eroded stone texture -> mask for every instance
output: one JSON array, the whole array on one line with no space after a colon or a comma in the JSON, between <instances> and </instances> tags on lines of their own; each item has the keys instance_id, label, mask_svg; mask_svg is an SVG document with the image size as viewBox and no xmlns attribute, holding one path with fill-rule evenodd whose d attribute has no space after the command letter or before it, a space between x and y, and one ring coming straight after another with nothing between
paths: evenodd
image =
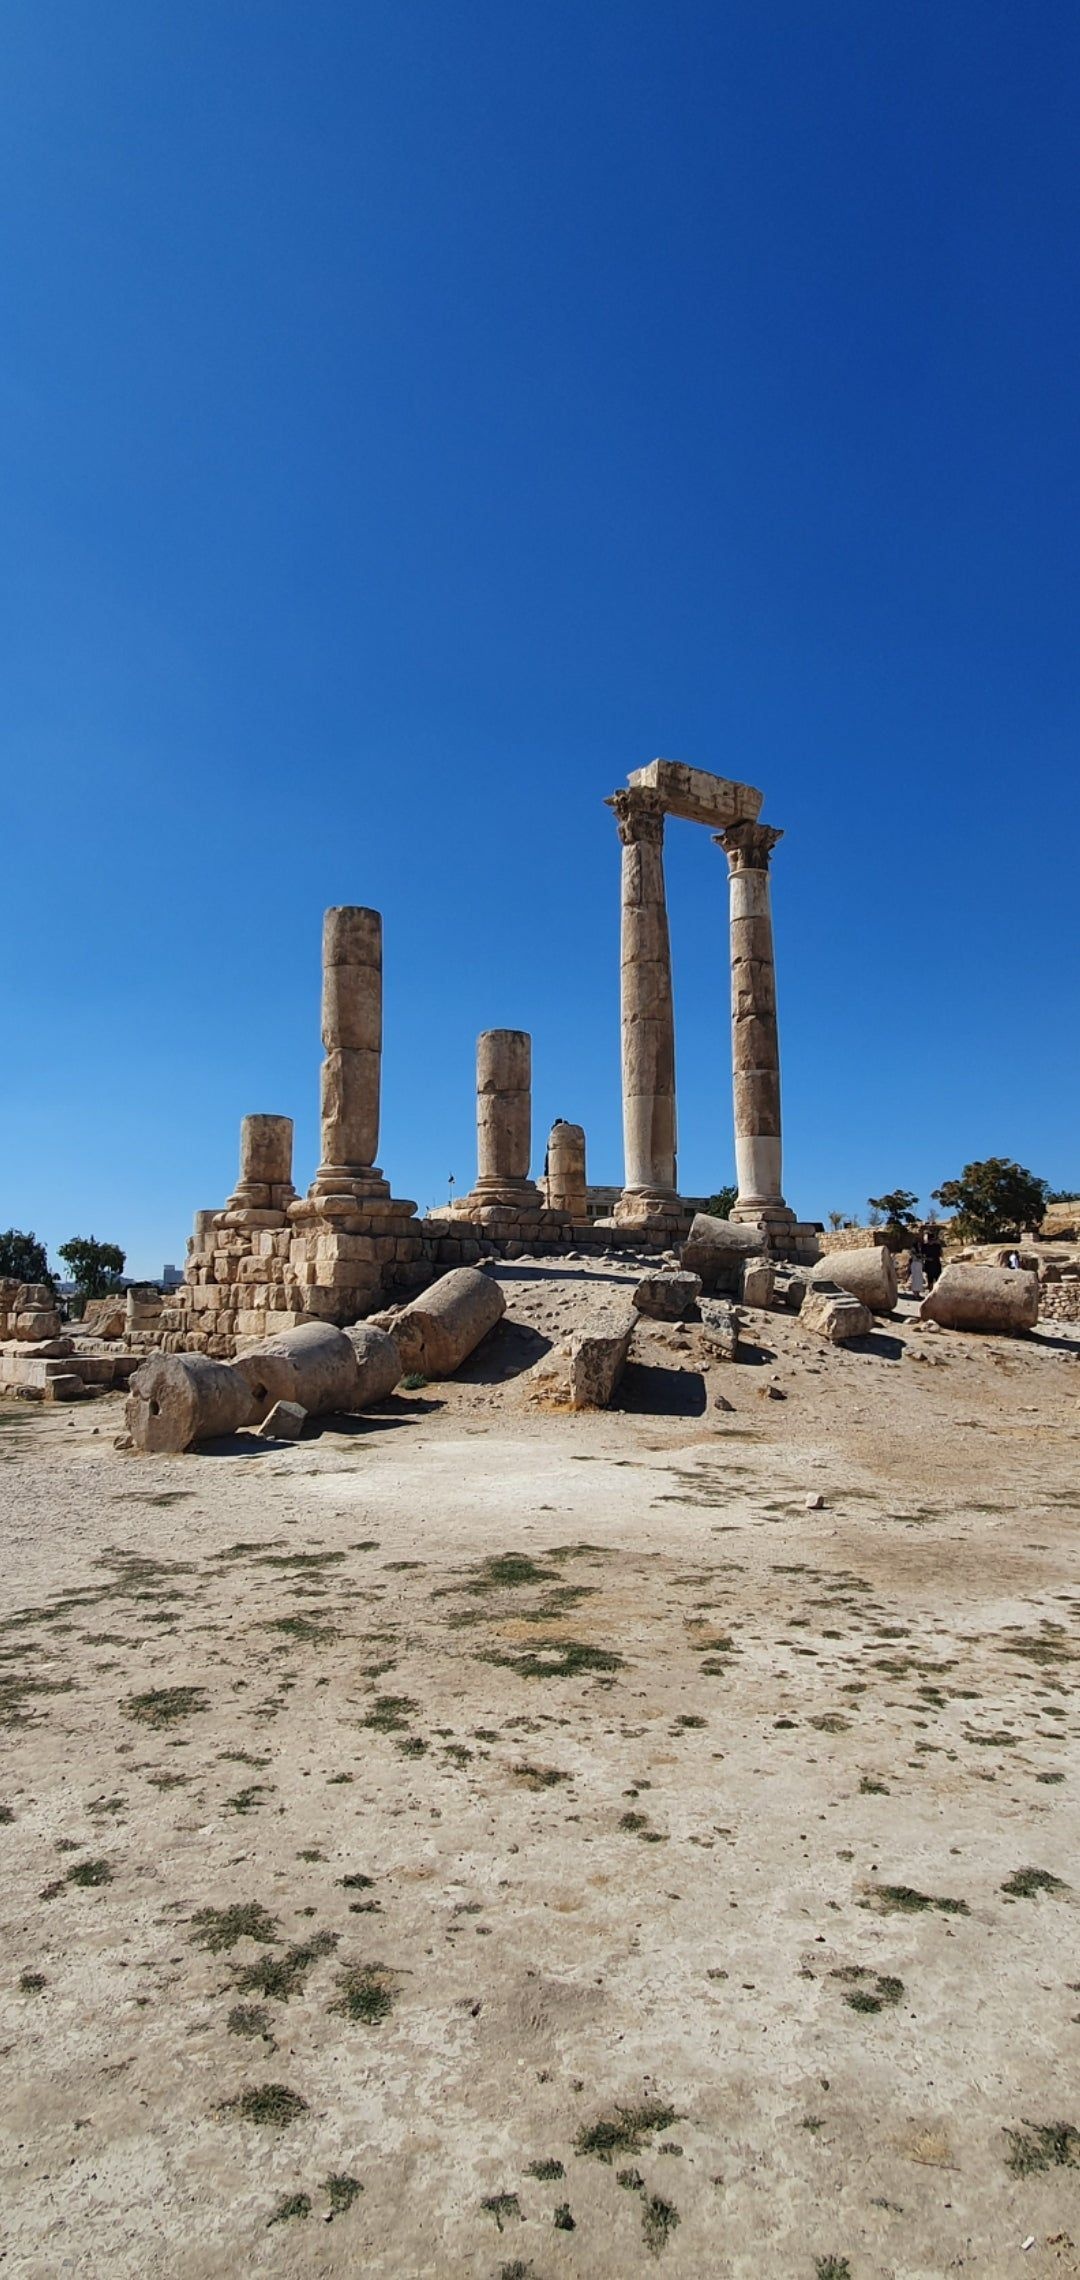
<instances>
[{"instance_id":1,"label":"eroded stone texture","mask_svg":"<svg viewBox=\"0 0 1080 2280\"><path fill-rule=\"evenodd\" d=\"M738 1295L743 1263L759 1251L759 1237L756 1228L717 1218L707 1213L695 1213L681 1255L682 1267L699 1275L704 1290Z\"/></svg>"},{"instance_id":2,"label":"eroded stone texture","mask_svg":"<svg viewBox=\"0 0 1080 2280\"><path fill-rule=\"evenodd\" d=\"M782 1195L779 1054L769 876L770 853L783 834L775 828L744 819L715 836L727 854L729 871L733 1091L738 1195L731 1217L740 1222L794 1222Z\"/></svg>"},{"instance_id":3,"label":"eroded stone texture","mask_svg":"<svg viewBox=\"0 0 1080 2280\"><path fill-rule=\"evenodd\" d=\"M155 1353L143 1364L132 1379L126 1410L127 1425L136 1449L157 1453L180 1452L199 1440L228 1435L249 1422L254 1412L250 1388L231 1366L198 1353L178 1354Z\"/></svg>"},{"instance_id":4,"label":"eroded stone texture","mask_svg":"<svg viewBox=\"0 0 1080 2280\"><path fill-rule=\"evenodd\" d=\"M581 1126L557 1119L550 1131L546 1159L546 1200L549 1209L576 1221L586 1222L588 1215L588 1202L586 1172L586 1135Z\"/></svg>"},{"instance_id":5,"label":"eroded stone texture","mask_svg":"<svg viewBox=\"0 0 1080 2280\"><path fill-rule=\"evenodd\" d=\"M388 1325L405 1370L437 1378L453 1375L505 1313L505 1298L497 1281L472 1267L461 1267L444 1276L397 1314Z\"/></svg>"},{"instance_id":6,"label":"eroded stone texture","mask_svg":"<svg viewBox=\"0 0 1080 2280\"><path fill-rule=\"evenodd\" d=\"M810 1280L813 1285L833 1285L850 1293L874 1313L888 1315L894 1310L897 1301L898 1283L895 1259L889 1247L880 1245L832 1251L811 1272Z\"/></svg>"},{"instance_id":7,"label":"eroded stone texture","mask_svg":"<svg viewBox=\"0 0 1080 2280\"><path fill-rule=\"evenodd\" d=\"M690 767L684 763L659 758L631 773L628 779L630 788L654 790L660 797L666 812L681 819L718 828L742 819L753 820L758 816L764 795L751 786Z\"/></svg>"},{"instance_id":8,"label":"eroded stone texture","mask_svg":"<svg viewBox=\"0 0 1080 2280\"><path fill-rule=\"evenodd\" d=\"M827 1284L814 1284L807 1289L798 1318L801 1326L809 1333L819 1335L835 1345L868 1335L872 1327L872 1317L868 1308L850 1292Z\"/></svg>"},{"instance_id":9,"label":"eroded stone texture","mask_svg":"<svg viewBox=\"0 0 1080 2280\"><path fill-rule=\"evenodd\" d=\"M531 1037L521 1030L497 1029L481 1033L477 1042L477 1146L478 1170L474 1193L479 1198L515 1202L524 1198L535 1208L540 1198L529 1176L531 1152Z\"/></svg>"},{"instance_id":10,"label":"eroded stone texture","mask_svg":"<svg viewBox=\"0 0 1080 2280\"><path fill-rule=\"evenodd\" d=\"M382 924L379 912L359 906L337 906L325 912L323 938L322 1040L325 1054L321 1078L321 1161L310 1192L312 1198L341 1198L353 1201L390 1192L375 1164L379 1129L382 1034Z\"/></svg>"},{"instance_id":11,"label":"eroded stone texture","mask_svg":"<svg viewBox=\"0 0 1080 2280\"><path fill-rule=\"evenodd\" d=\"M300 1325L243 1352L231 1366L244 1378L250 1390L253 1417L263 1418L277 1401L297 1403L311 1416L350 1411L357 1405L358 1368L355 1350L346 1332L327 1321Z\"/></svg>"},{"instance_id":12,"label":"eroded stone texture","mask_svg":"<svg viewBox=\"0 0 1080 2280\"><path fill-rule=\"evenodd\" d=\"M1034 1328L1039 1316L1039 1284L1037 1274L976 1264L955 1263L948 1266L920 1306L920 1318L950 1328L1015 1333Z\"/></svg>"},{"instance_id":13,"label":"eroded stone texture","mask_svg":"<svg viewBox=\"0 0 1080 2280\"><path fill-rule=\"evenodd\" d=\"M683 1271L668 1271L646 1276L638 1284L633 1293L633 1303L638 1312L656 1320L679 1320L698 1299L702 1287L700 1277L695 1273Z\"/></svg>"},{"instance_id":14,"label":"eroded stone texture","mask_svg":"<svg viewBox=\"0 0 1080 2280\"><path fill-rule=\"evenodd\" d=\"M664 801L657 789L645 788L618 790L608 803L615 811L622 848L621 899L621 1033L625 1182L616 1218L647 1216L677 1203L674 1026L670 949L663 864Z\"/></svg>"}]
</instances>

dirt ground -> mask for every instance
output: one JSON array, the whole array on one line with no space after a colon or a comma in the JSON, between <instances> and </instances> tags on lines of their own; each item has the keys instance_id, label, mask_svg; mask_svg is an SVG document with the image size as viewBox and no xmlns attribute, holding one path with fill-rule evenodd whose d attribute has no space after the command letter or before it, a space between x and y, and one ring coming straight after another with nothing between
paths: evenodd
<instances>
[{"instance_id":1,"label":"dirt ground","mask_svg":"<svg viewBox=\"0 0 1080 2280\"><path fill-rule=\"evenodd\" d=\"M1080 1338L1052 1323L1021 1342L914 1330L908 1309L855 1351L818 1348L791 1318L755 1314L741 1361L705 1369L696 1331L643 1333L617 1411L572 1417L533 1405L525 1369L604 1277L507 1267L508 1320L459 1381L419 1388L283 1447L247 1437L174 1460L118 1452L121 1400L0 1413L3 2192L0 2269L22 2275L477 2275L479 2280L798 2275L1080 2274L1080 1984L1077 1720Z\"/></svg>"}]
</instances>

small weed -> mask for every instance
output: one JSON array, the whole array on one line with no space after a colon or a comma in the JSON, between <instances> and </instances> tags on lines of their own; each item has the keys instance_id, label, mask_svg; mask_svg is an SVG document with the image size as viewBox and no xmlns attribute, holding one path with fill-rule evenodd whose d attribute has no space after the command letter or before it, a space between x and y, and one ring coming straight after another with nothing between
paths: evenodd
<instances>
[{"instance_id":1,"label":"small weed","mask_svg":"<svg viewBox=\"0 0 1080 2280\"><path fill-rule=\"evenodd\" d=\"M263 1944L271 1944L277 1937L277 1922L258 1902L234 1903L223 1909L208 1907L198 1910L192 1919L192 1941L215 1953L230 1949L241 1939L248 1938Z\"/></svg>"},{"instance_id":2,"label":"small weed","mask_svg":"<svg viewBox=\"0 0 1080 2280\"><path fill-rule=\"evenodd\" d=\"M612 2112L580 2130L575 2141L575 2150L579 2155L595 2157L608 2164L616 2153L634 2154L642 2150L644 2144L655 2132L665 2130L680 2117L673 2107L659 2101L646 2100L635 2106L616 2105Z\"/></svg>"},{"instance_id":3,"label":"small weed","mask_svg":"<svg viewBox=\"0 0 1080 2280\"><path fill-rule=\"evenodd\" d=\"M276 2001L286 2001L303 1990L308 1973L316 1962L334 1950L339 1934L327 1931L315 1934L309 1941L291 1944L283 1954L259 1958L253 1965L237 1969L236 1984L242 1994L256 1993Z\"/></svg>"},{"instance_id":4,"label":"small weed","mask_svg":"<svg viewBox=\"0 0 1080 2280\"><path fill-rule=\"evenodd\" d=\"M860 1904L874 1907L884 1913L918 1913L932 1909L945 1914L966 1915L970 1912L966 1901L945 1896L931 1896L902 1884L869 1886L867 1898Z\"/></svg>"},{"instance_id":5,"label":"small weed","mask_svg":"<svg viewBox=\"0 0 1080 2280\"><path fill-rule=\"evenodd\" d=\"M851 2280L851 2270L848 2258L829 2255L815 2259L815 2280Z\"/></svg>"},{"instance_id":6,"label":"small weed","mask_svg":"<svg viewBox=\"0 0 1080 2280\"><path fill-rule=\"evenodd\" d=\"M349 1890L368 1890L374 1887L374 1878L360 1872L353 1872L345 1875L339 1880L342 1887Z\"/></svg>"},{"instance_id":7,"label":"small weed","mask_svg":"<svg viewBox=\"0 0 1080 2280\"><path fill-rule=\"evenodd\" d=\"M286 2085L277 2082L247 2088L232 2099L223 2102L218 2110L224 2112L235 2112L243 2119L261 2126L284 2128L310 2110L306 2100Z\"/></svg>"},{"instance_id":8,"label":"small weed","mask_svg":"<svg viewBox=\"0 0 1080 2280\"><path fill-rule=\"evenodd\" d=\"M859 1784L859 1794L889 1795L890 1791L887 1785L869 1776L861 1776Z\"/></svg>"},{"instance_id":9,"label":"small weed","mask_svg":"<svg viewBox=\"0 0 1080 2280\"><path fill-rule=\"evenodd\" d=\"M556 2206L553 2216L553 2224L555 2229L570 2232L576 2229L576 2224L569 2207L569 2203L564 2202Z\"/></svg>"},{"instance_id":10,"label":"small weed","mask_svg":"<svg viewBox=\"0 0 1080 2280\"><path fill-rule=\"evenodd\" d=\"M312 2203L310 2197L305 2193L301 2192L281 2198L268 2221L267 2229L276 2224L296 2218L306 2219L311 2215Z\"/></svg>"},{"instance_id":11,"label":"small weed","mask_svg":"<svg viewBox=\"0 0 1080 2280\"><path fill-rule=\"evenodd\" d=\"M561 2179L565 2174L565 2168L560 2160L549 2157L535 2160L526 2165L526 2174L542 2181Z\"/></svg>"},{"instance_id":12,"label":"small weed","mask_svg":"<svg viewBox=\"0 0 1080 2280\"><path fill-rule=\"evenodd\" d=\"M654 2193L646 2198L642 2212L642 2235L646 2247L653 2255L659 2255L666 2245L671 2234L680 2221L679 2214L675 2206Z\"/></svg>"},{"instance_id":13,"label":"small weed","mask_svg":"<svg viewBox=\"0 0 1080 2280\"><path fill-rule=\"evenodd\" d=\"M428 1380L422 1373L414 1372L409 1372L400 1380L400 1390L408 1392L414 1392L422 1390L427 1386Z\"/></svg>"},{"instance_id":14,"label":"small weed","mask_svg":"<svg viewBox=\"0 0 1080 2280\"><path fill-rule=\"evenodd\" d=\"M282 1634L297 1641L323 1645L340 1637L339 1631L331 1625L304 1614L291 1614L267 1621L262 1627Z\"/></svg>"},{"instance_id":15,"label":"small weed","mask_svg":"<svg viewBox=\"0 0 1080 2280\"><path fill-rule=\"evenodd\" d=\"M419 1706L414 1699L403 1696L384 1695L376 1696L371 1708L360 1722L363 1727L382 1732L400 1732L405 1730L408 1718L416 1712Z\"/></svg>"},{"instance_id":16,"label":"small weed","mask_svg":"<svg viewBox=\"0 0 1080 2280\"><path fill-rule=\"evenodd\" d=\"M417 1758L427 1753L429 1744L423 1737L416 1735L408 1735L397 1740L395 1745L400 1754L410 1757Z\"/></svg>"},{"instance_id":17,"label":"small weed","mask_svg":"<svg viewBox=\"0 0 1080 2280\"><path fill-rule=\"evenodd\" d=\"M562 1678L617 1670L625 1667L624 1658L614 1650L600 1648L581 1641L561 1639L545 1639L537 1642L535 1647L517 1652L490 1651L480 1656L480 1660L508 1669L525 1678Z\"/></svg>"},{"instance_id":18,"label":"small weed","mask_svg":"<svg viewBox=\"0 0 1080 2280\"><path fill-rule=\"evenodd\" d=\"M1080 2129L1069 2123L1060 2121L1052 2124L1024 2123L1021 2130L1006 2129L1005 2134L1010 2143L1005 2165L1016 2175L1022 2176L1056 2167L1080 2167Z\"/></svg>"},{"instance_id":19,"label":"small weed","mask_svg":"<svg viewBox=\"0 0 1080 2280\"><path fill-rule=\"evenodd\" d=\"M8 1804L0 1804L0 1824L10 1824L14 1822L15 1816L13 1809Z\"/></svg>"},{"instance_id":20,"label":"small weed","mask_svg":"<svg viewBox=\"0 0 1080 2280\"><path fill-rule=\"evenodd\" d=\"M45 1977L42 1973L31 1970L25 1970L20 1974L19 1985L20 1991L24 1993L40 1993L45 1989L47 1982Z\"/></svg>"},{"instance_id":21,"label":"small weed","mask_svg":"<svg viewBox=\"0 0 1080 2280\"><path fill-rule=\"evenodd\" d=\"M228 2031L237 2035L253 2038L258 2037L270 2038L270 2015L262 2005L238 2004L232 2007L226 2021Z\"/></svg>"},{"instance_id":22,"label":"small weed","mask_svg":"<svg viewBox=\"0 0 1080 2280\"><path fill-rule=\"evenodd\" d=\"M66 1882L77 1887L90 1888L102 1886L112 1881L112 1868L106 1859L88 1859L75 1864L67 1871Z\"/></svg>"},{"instance_id":23,"label":"small weed","mask_svg":"<svg viewBox=\"0 0 1080 2280\"><path fill-rule=\"evenodd\" d=\"M333 2173L324 2180L321 2189L328 2194L331 2218L346 2213L364 2189L360 2181L346 2173Z\"/></svg>"},{"instance_id":24,"label":"small weed","mask_svg":"<svg viewBox=\"0 0 1080 2280\"><path fill-rule=\"evenodd\" d=\"M133 1695L120 1705L123 1714L142 1723L155 1727L162 1727L209 1708L209 1700L203 1689L191 1686L155 1689Z\"/></svg>"},{"instance_id":25,"label":"small weed","mask_svg":"<svg viewBox=\"0 0 1080 2280\"><path fill-rule=\"evenodd\" d=\"M850 1730L851 1721L834 1712L812 1717L808 1723L816 1730L831 1734L841 1733Z\"/></svg>"},{"instance_id":26,"label":"small weed","mask_svg":"<svg viewBox=\"0 0 1080 2280\"><path fill-rule=\"evenodd\" d=\"M1047 1871L1027 1866L1014 1872L1000 1886L1001 1892L1010 1898L1023 1897L1033 1897L1041 1893L1061 1892L1070 1889L1064 1881Z\"/></svg>"},{"instance_id":27,"label":"small weed","mask_svg":"<svg viewBox=\"0 0 1080 2280\"><path fill-rule=\"evenodd\" d=\"M352 2021L369 2025L378 2025L391 2013L396 1999L396 1992L391 1982L391 1976L385 1967L379 1964L348 1967L339 1977L340 1997L330 2008Z\"/></svg>"},{"instance_id":28,"label":"small weed","mask_svg":"<svg viewBox=\"0 0 1080 2280\"><path fill-rule=\"evenodd\" d=\"M500 2234L503 2229L504 2219L514 2218L523 2221L518 2195L515 2193L501 2192L485 2197L481 2202L481 2209L495 2218Z\"/></svg>"},{"instance_id":29,"label":"small weed","mask_svg":"<svg viewBox=\"0 0 1080 2280\"><path fill-rule=\"evenodd\" d=\"M270 1792L266 1784L256 1783L245 1788L224 1800L224 1809L240 1814L244 1814L257 1808Z\"/></svg>"},{"instance_id":30,"label":"small weed","mask_svg":"<svg viewBox=\"0 0 1080 2280\"><path fill-rule=\"evenodd\" d=\"M620 2187L633 2191L645 2191L645 2181L641 2174L636 2168L628 2167L617 2172L616 2180Z\"/></svg>"}]
</instances>

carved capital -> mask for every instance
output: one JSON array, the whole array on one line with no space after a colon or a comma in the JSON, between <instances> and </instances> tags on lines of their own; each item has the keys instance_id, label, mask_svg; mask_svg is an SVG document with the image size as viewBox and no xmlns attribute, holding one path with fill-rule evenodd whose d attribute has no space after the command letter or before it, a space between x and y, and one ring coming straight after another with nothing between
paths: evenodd
<instances>
[{"instance_id":1,"label":"carved capital","mask_svg":"<svg viewBox=\"0 0 1080 2280\"><path fill-rule=\"evenodd\" d=\"M606 802L615 812L620 841L625 845L643 842L659 846L663 843L665 808L661 795L653 788L624 788L614 793Z\"/></svg>"},{"instance_id":2,"label":"carved capital","mask_svg":"<svg viewBox=\"0 0 1080 2280\"><path fill-rule=\"evenodd\" d=\"M748 870L768 871L773 848L783 835L781 829L745 819L714 835L714 843L721 845L727 853L730 873Z\"/></svg>"}]
</instances>

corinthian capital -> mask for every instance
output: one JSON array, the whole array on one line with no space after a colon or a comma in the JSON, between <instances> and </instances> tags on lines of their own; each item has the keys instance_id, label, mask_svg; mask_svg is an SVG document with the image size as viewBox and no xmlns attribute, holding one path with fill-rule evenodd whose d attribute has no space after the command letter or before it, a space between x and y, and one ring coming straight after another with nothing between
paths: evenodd
<instances>
[{"instance_id":1,"label":"corinthian capital","mask_svg":"<svg viewBox=\"0 0 1080 2280\"><path fill-rule=\"evenodd\" d=\"M661 795L654 789L643 787L618 789L606 802L615 812L620 841L625 845L641 842L662 845L666 809Z\"/></svg>"},{"instance_id":2,"label":"corinthian capital","mask_svg":"<svg viewBox=\"0 0 1080 2280\"><path fill-rule=\"evenodd\" d=\"M721 845L728 856L729 870L733 873L746 870L768 871L773 848L783 835L783 830L753 821L745 820L733 824L714 836L714 843Z\"/></svg>"}]
</instances>

